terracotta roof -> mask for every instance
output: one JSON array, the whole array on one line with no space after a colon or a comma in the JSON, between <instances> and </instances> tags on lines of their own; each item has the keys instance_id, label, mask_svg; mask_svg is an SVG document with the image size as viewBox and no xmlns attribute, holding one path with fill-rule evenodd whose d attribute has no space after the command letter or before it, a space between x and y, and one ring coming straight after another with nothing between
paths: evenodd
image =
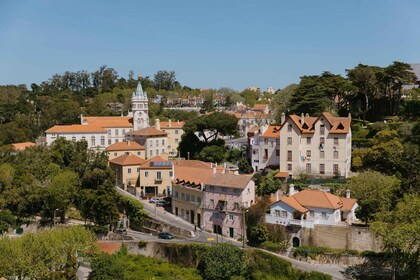
<instances>
[{"instance_id":1,"label":"terracotta roof","mask_svg":"<svg viewBox=\"0 0 420 280\"><path fill-rule=\"evenodd\" d=\"M305 213L308 212L308 209L307 209L300 204L294 197L295 196L290 196L292 197L283 197L278 201L281 201L293 208L301 213Z\"/></svg>"},{"instance_id":2,"label":"terracotta roof","mask_svg":"<svg viewBox=\"0 0 420 280\"><path fill-rule=\"evenodd\" d=\"M109 253L107 254L112 254L116 252L120 249L121 245L121 243L111 242L106 242L98 241L95 243L99 246L99 250L102 252Z\"/></svg>"},{"instance_id":3,"label":"terracotta roof","mask_svg":"<svg viewBox=\"0 0 420 280\"><path fill-rule=\"evenodd\" d=\"M212 170L212 167L215 167L215 164L208 162L201 161L197 160L170 160L173 161L175 166L189 167L194 168L201 168L208 169ZM223 165L219 165L215 168L218 170L222 170L224 169Z\"/></svg>"},{"instance_id":4,"label":"terracotta roof","mask_svg":"<svg viewBox=\"0 0 420 280\"><path fill-rule=\"evenodd\" d=\"M89 125L56 125L52 127L45 131L47 133L80 133L82 132L91 133L100 132L105 133L108 131L103 128L99 126L95 125L91 125L87 124Z\"/></svg>"},{"instance_id":5,"label":"terracotta roof","mask_svg":"<svg viewBox=\"0 0 420 280\"><path fill-rule=\"evenodd\" d=\"M280 126L269 126L265 132L260 136L263 138L279 138L280 136Z\"/></svg>"},{"instance_id":6,"label":"terracotta roof","mask_svg":"<svg viewBox=\"0 0 420 280\"><path fill-rule=\"evenodd\" d=\"M267 108L265 107L269 105L267 104L255 104L253 108L251 109L256 110L264 110Z\"/></svg>"},{"instance_id":7,"label":"terracotta roof","mask_svg":"<svg viewBox=\"0 0 420 280\"><path fill-rule=\"evenodd\" d=\"M248 133L254 133L259 132L260 128L261 127L256 126L252 126L252 127L248 129Z\"/></svg>"},{"instance_id":8,"label":"terracotta roof","mask_svg":"<svg viewBox=\"0 0 420 280\"><path fill-rule=\"evenodd\" d=\"M297 115L291 115L287 116L292 120L302 133L314 133L314 126L317 121L322 117L323 117L329 122L331 126L330 133L348 133L350 129L351 121L351 117L334 117L328 112L324 112L318 117L304 117L304 122L305 123L301 124L301 117ZM282 125L284 126L286 124L286 123Z\"/></svg>"},{"instance_id":9,"label":"terracotta roof","mask_svg":"<svg viewBox=\"0 0 420 280\"><path fill-rule=\"evenodd\" d=\"M148 128L143 128L139 130L135 131L127 132L126 135L131 135L146 136L166 136L167 134L166 132L159 130L153 127L146 127Z\"/></svg>"},{"instance_id":10,"label":"terracotta roof","mask_svg":"<svg viewBox=\"0 0 420 280\"><path fill-rule=\"evenodd\" d=\"M176 179L180 181L188 182L189 183L202 184L209 178L213 176L213 170L210 168L202 168L192 167L178 166L174 166L175 178ZM220 173L221 171L217 172Z\"/></svg>"},{"instance_id":11,"label":"terracotta roof","mask_svg":"<svg viewBox=\"0 0 420 280\"><path fill-rule=\"evenodd\" d=\"M134 141L126 141L124 142L118 142L111 145L106 148L107 151L122 151L141 150L145 150L145 148L141 145Z\"/></svg>"},{"instance_id":12,"label":"terracotta roof","mask_svg":"<svg viewBox=\"0 0 420 280\"><path fill-rule=\"evenodd\" d=\"M83 121L85 121L89 124L92 125L96 125L102 127L130 127L130 129L133 125L132 120L134 118L127 116L115 116L109 117L111 116L106 116L104 117L83 117Z\"/></svg>"},{"instance_id":13,"label":"terracotta roof","mask_svg":"<svg viewBox=\"0 0 420 280\"><path fill-rule=\"evenodd\" d=\"M161 129L166 128L183 128L185 124L184 122L181 122L177 121L179 122L170 122L172 123L166 122L160 122L160 127Z\"/></svg>"},{"instance_id":14,"label":"terracotta roof","mask_svg":"<svg viewBox=\"0 0 420 280\"><path fill-rule=\"evenodd\" d=\"M225 111L225 113L232 115L233 115L237 118L239 118L237 119L241 118L241 114L236 112L230 111Z\"/></svg>"},{"instance_id":15,"label":"terracotta roof","mask_svg":"<svg viewBox=\"0 0 420 280\"><path fill-rule=\"evenodd\" d=\"M280 172L282 171L279 172L273 177L278 178L285 178L289 177L289 173L287 172Z\"/></svg>"},{"instance_id":16,"label":"terracotta roof","mask_svg":"<svg viewBox=\"0 0 420 280\"><path fill-rule=\"evenodd\" d=\"M19 150L20 151L30 147L36 146L36 144L32 142L24 142L20 143L15 143L11 144L15 150Z\"/></svg>"},{"instance_id":17,"label":"terracotta roof","mask_svg":"<svg viewBox=\"0 0 420 280\"><path fill-rule=\"evenodd\" d=\"M350 211L357 202L357 200L353 198L349 198L341 197L340 198L343 204L342 210L345 211Z\"/></svg>"},{"instance_id":18,"label":"terracotta roof","mask_svg":"<svg viewBox=\"0 0 420 280\"><path fill-rule=\"evenodd\" d=\"M289 118L292 119L292 120L302 133L314 133L314 129L313 126L317 119L316 117L304 117L304 124L302 125L300 121L301 121L301 117L296 115L289 115Z\"/></svg>"},{"instance_id":19,"label":"terracotta roof","mask_svg":"<svg viewBox=\"0 0 420 280\"><path fill-rule=\"evenodd\" d=\"M336 196L329 193L317 190L304 190L299 192L292 196L293 197L304 207L312 207L330 209L337 209L342 208L343 204L339 197Z\"/></svg>"},{"instance_id":20,"label":"terracotta roof","mask_svg":"<svg viewBox=\"0 0 420 280\"><path fill-rule=\"evenodd\" d=\"M142 163L140 167L143 169L172 169L173 162L165 159L159 156L156 156Z\"/></svg>"},{"instance_id":21,"label":"terracotta roof","mask_svg":"<svg viewBox=\"0 0 420 280\"><path fill-rule=\"evenodd\" d=\"M135 155L130 154L130 155L125 154L108 161L111 163L124 166L139 165L143 164L146 160L142 158Z\"/></svg>"},{"instance_id":22,"label":"terracotta roof","mask_svg":"<svg viewBox=\"0 0 420 280\"><path fill-rule=\"evenodd\" d=\"M210 185L224 187L243 189L248 185L252 178L252 176L248 175L244 175L224 174L218 174L212 176L205 181L205 185Z\"/></svg>"}]
</instances>

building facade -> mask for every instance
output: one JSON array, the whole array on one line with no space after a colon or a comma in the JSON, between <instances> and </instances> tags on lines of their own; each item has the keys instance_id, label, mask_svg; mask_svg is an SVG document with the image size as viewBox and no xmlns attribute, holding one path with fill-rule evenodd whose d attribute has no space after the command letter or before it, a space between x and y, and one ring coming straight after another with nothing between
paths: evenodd
<instances>
[{"instance_id":1,"label":"building facade","mask_svg":"<svg viewBox=\"0 0 420 280\"><path fill-rule=\"evenodd\" d=\"M280 160L280 126L268 126L262 134L258 133L255 133L250 142L251 146L251 163L253 168L255 172L265 169L266 167L270 167L274 169L278 168Z\"/></svg>"},{"instance_id":2,"label":"building facade","mask_svg":"<svg viewBox=\"0 0 420 280\"><path fill-rule=\"evenodd\" d=\"M167 133L167 147L166 151L170 157L176 157L178 153L178 148L180 141L181 143L181 138L184 133L184 132L183 128L185 123L177 121L178 122L173 122L170 120L167 122L161 122L158 118L155 122L155 128L162 131Z\"/></svg>"},{"instance_id":3,"label":"building facade","mask_svg":"<svg viewBox=\"0 0 420 280\"><path fill-rule=\"evenodd\" d=\"M157 129L153 127L146 127L148 128L143 128L139 130L126 133L126 137L128 141L134 141L142 145L145 149L145 158L148 159L167 153L167 145L168 141L167 132L162 131Z\"/></svg>"},{"instance_id":4,"label":"building facade","mask_svg":"<svg viewBox=\"0 0 420 280\"><path fill-rule=\"evenodd\" d=\"M137 190L137 195L142 197L161 196L171 196L172 184L173 179L174 181L174 163L160 156L156 156L151 158L140 165L139 183Z\"/></svg>"},{"instance_id":5,"label":"building facade","mask_svg":"<svg viewBox=\"0 0 420 280\"><path fill-rule=\"evenodd\" d=\"M130 155L135 155L144 159L145 157L145 148L136 142L132 141L125 141L123 142L118 142L111 145L106 148L106 151L108 155L108 159L111 160L115 158L125 154Z\"/></svg>"},{"instance_id":6,"label":"building facade","mask_svg":"<svg viewBox=\"0 0 420 280\"><path fill-rule=\"evenodd\" d=\"M135 155L129 154L124 154L109 161L109 165L111 169L115 172L116 176L116 185L120 188L129 192L135 195L137 194L137 188L140 172L140 165L145 162L145 160Z\"/></svg>"},{"instance_id":7,"label":"building facade","mask_svg":"<svg viewBox=\"0 0 420 280\"><path fill-rule=\"evenodd\" d=\"M349 175L351 164L351 116L345 117L333 117L329 112L325 112L317 117L291 115L287 117L280 128L280 172L288 172L290 177L305 173L321 177L332 177L336 176L345 177Z\"/></svg>"}]
</instances>

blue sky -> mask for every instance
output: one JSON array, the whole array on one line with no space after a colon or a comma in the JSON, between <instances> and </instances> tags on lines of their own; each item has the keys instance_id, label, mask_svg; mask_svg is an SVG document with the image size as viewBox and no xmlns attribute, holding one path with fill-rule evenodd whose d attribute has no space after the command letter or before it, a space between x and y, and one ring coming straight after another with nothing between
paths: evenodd
<instances>
[{"instance_id":1,"label":"blue sky","mask_svg":"<svg viewBox=\"0 0 420 280\"><path fill-rule=\"evenodd\" d=\"M130 70L151 76L159 70L174 70L180 83L191 87L216 88L227 86L240 90L248 86L258 86L264 89L270 86L280 88L299 80L300 76L320 73L326 71L342 74L359 63L382 66L388 65L395 60L407 62L420 62L420 1L353 0L349 1L300 0L288 1L232 1L202 1L196 0L180 1L38 1L0 0L0 84L40 83L56 73L81 70L93 71L104 65L112 67L125 78Z\"/></svg>"}]
</instances>

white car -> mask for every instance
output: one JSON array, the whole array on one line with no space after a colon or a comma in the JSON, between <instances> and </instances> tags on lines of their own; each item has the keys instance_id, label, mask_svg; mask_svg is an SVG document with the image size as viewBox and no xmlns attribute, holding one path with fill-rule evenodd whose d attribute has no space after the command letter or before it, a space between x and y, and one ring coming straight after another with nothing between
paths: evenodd
<instances>
[{"instance_id":1,"label":"white car","mask_svg":"<svg viewBox=\"0 0 420 280\"><path fill-rule=\"evenodd\" d=\"M149 199L149 203L156 203L160 201L161 201L163 200L157 197L153 197Z\"/></svg>"}]
</instances>

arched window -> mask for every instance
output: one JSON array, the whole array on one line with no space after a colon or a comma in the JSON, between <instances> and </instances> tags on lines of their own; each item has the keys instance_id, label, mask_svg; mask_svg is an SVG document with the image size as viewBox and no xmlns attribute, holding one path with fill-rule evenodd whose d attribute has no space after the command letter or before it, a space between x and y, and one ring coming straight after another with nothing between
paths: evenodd
<instances>
[{"instance_id":1,"label":"arched window","mask_svg":"<svg viewBox=\"0 0 420 280\"><path fill-rule=\"evenodd\" d=\"M74 142L76 142L76 137L74 135L72 138L73 143Z\"/></svg>"},{"instance_id":2,"label":"arched window","mask_svg":"<svg viewBox=\"0 0 420 280\"><path fill-rule=\"evenodd\" d=\"M96 146L95 136L92 136L91 139L91 145L92 147Z\"/></svg>"},{"instance_id":3,"label":"arched window","mask_svg":"<svg viewBox=\"0 0 420 280\"><path fill-rule=\"evenodd\" d=\"M82 136L82 140L85 141L86 141L86 137L84 136Z\"/></svg>"}]
</instances>

